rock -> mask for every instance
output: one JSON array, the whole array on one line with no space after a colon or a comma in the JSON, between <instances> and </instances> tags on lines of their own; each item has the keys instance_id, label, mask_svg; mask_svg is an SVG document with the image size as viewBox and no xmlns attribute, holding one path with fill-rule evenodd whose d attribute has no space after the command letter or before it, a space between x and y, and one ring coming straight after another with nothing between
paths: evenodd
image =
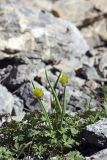
<instances>
[{"instance_id":1,"label":"rock","mask_svg":"<svg viewBox=\"0 0 107 160\"><path fill-rule=\"evenodd\" d=\"M99 64L99 69L101 73L102 73L104 77L107 77L107 60L106 56L107 58L107 53L104 53L101 57Z\"/></svg>"},{"instance_id":2,"label":"rock","mask_svg":"<svg viewBox=\"0 0 107 160\"><path fill-rule=\"evenodd\" d=\"M0 81L2 84L5 80L6 82L6 80L10 75L11 70L12 72L12 66L10 65L9 64L6 68L0 69ZM2 62L0 63L2 64ZM2 66L2 67L3 67L4 66Z\"/></svg>"},{"instance_id":3,"label":"rock","mask_svg":"<svg viewBox=\"0 0 107 160\"><path fill-rule=\"evenodd\" d=\"M25 83L16 91L16 95L20 97L22 99L23 99L25 106L25 110L28 109L29 109L29 111L39 110L39 111L41 110L39 105L38 104L37 100L33 95L33 91L32 84L28 82L29 83ZM43 101L43 102L46 107L46 108L47 111L51 111L51 107L50 96L50 92L48 91L42 86L35 81L34 82L35 87L39 87L42 88L43 92L44 92Z\"/></svg>"},{"instance_id":4,"label":"rock","mask_svg":"<svg viewBox=\"0 0 107 160\"><path fill-rule=\"evenodd\" d=\"M0 42L1 42L0 49L7 54L12 53L10 54L15 53L23 51L25 52L28 51L37 51L39 52L39 56L43 58L44 59L50 59L54 58L57 62L58 61L63 57L68 58L72 55L80 56L86 53L87 50L89 50L89 47L76 27L71 23L54 17L50 14L46 12L39 9L34 10L31 6L31 9L26 7L20 3L16 3L10 4L1 3L1 11L2 13L0 17L1 22L1 28L0 35L1 33Z\"/></svg>"},{"instance_id":5,"label":"rock","mask_svg":"<svg viewBox=\"0 0 107 160\"><path fill-rule=\"evenodd\" d=\"M78 112L79 110L79 112L87 110L87 108L86 104L89 104L91 109L92 110L96 110L99 103L97 100L96 101L92 95L93 95L93 92L90 91L88 87L87 89L81 88L77 86L73 87L75 86L68 86L67 91L67 100L68 104L67 111Z\"/></svg>"},{"instance_id":6,"label":"rock","mask_svg":"<svg viewBox=\"0 0 107 160\"><path fill-rule=\"evenodd\" d=\"M104 149L94 154L89 157L86 157L86 160L106 160L107 158L107 149Z\"/></svg>"},{"instance_id":7,"label":"rock","mask_svg":"<svg viewBox=\"0 0 107 160\"><path fill-rule=\"evenodd\" d=\"M82 64L80 60L74 56L71 57L73 58L69 61L66 59L62 59L58 64L54 65L55 68L62 71L66 73L71 73L72 71L72 73L79 68L82 67Z\"/></svg>"},{"instance_id":8,"label":"rock","mask_svg":"<svg viewBox=\"0 0 107 160\"><path fill-rule=\"evenodd\" d=\"M86 86L90 88L92 91L98 88L100 88L100 86L97 82L93 80L90 80L86 82Z\"/></svg>"},{"instance_id":9,"label":"rock","mask_svg":"<svg viewBox=\"0 0 107 160\"><path fill-rule=\"evenodd\" d=\"M98 46L105 43L102 42L102 40L107 41L107 31L106 27L107 21L106 16L107 18L107 7L106 9L107 1L105 0L88 0L90 1L82 0L66 0L68 1L63 0L59 0L54 3L52 11L54 15L70 21L74 23L81 31L83 35L87 41L90 46L93 47ZM79 13L78 11L79 9Z\"/></svg>"},{"instance_id":10,"label":"rock","mask_svg":"<svg viewBox=\"0 0 107 160\"><path fill-rule=\"evenodd\" d=\"M59 0L55 2L53 6L53 11L58 13L58 15L62 18L69 20L74 23L78 26L81 25L84 20L90 18L90 16L93 17L97 14L95 13L92 14L93 7L92 3L89 2L91 1L79 0L66 0L68 1L62 0L61 1Z\"/></svg>"},{"instance_id":11,"label":"rock","mask_svg":"<svg viewBox=\"0 0 107 160\"><path fill-rule=\"evenodd\" d=\"M87 142L96 146L103 148L107 147L107 119L103 119L101 120L100 120L94 124L93 124L86 126L86 128L83 133L83 136Z\"/></svg>"},{"instance_id":12,"label":"rock","mask_svg":"<svg viewBox=\"0 0 107 160\"><path fill-rule=\"evenodd\" d=\"M50 11L51 11L52 7L52 0L43 0L41 4L41 1L37 0L32 1L34 0L28 1L30 0L23 1L25 0L21 0L19 1L23 2L24 6L28 7L29 9L31 7L35 9L40 8L40 9L44 9Z\"/></svg>"},{"instance_id":13,"label":"rock","mask_svg":"<svg viewBox=\"0 0 107 160\"><path fill-rule=\"evenodd\" d=\"M37 59L31 60L33 59L29 60L27 57L23 56L25 57L19 57L21 58L16 57L12 58L7 58L0 61L1 65L2 64L1 68L2 68L4 69L0 69L0 80L9 90L14 91L18 89L25 81L33 80L38 74L38 71L39 73L41 69L45 67L44 63L40 60L42 59ZM3 62L5 64L7 65L3 66Z\"/></svg>"},{"instance_id":14,"label":"rock","mask_svg":"<svg viewBox=\"0 0 107 160\"><path fill-rule=\"evenodd\" d=\"M14 101L14 99L12 95L5 87L0 84L0 114L9 114L7 113L11 114L13 109Z\"/></svg>"},{"instance_id":15,"label":"rock","mask_svg":"<svg viewBox=\"0 0 107 160\"><path fill-rule=\"evenodd\" d=\"M55 15L57 15L62 18L65 19L69 20L78 26L88 43L91 47L97 46L103 43L100 38L100 37L104 40L106 41L107 40L106 27L106 14L107 10L105 6L106 6L106 0L100 1L102 0L92 0L88 1L84 0L72 0L64 1L66 0L61 1L59 0L55 2L53 6L53 13L58 13ZM79 9L79 13L78 11ZM103 26L103 30L102 28Z\"/></svg>"},{"instance_id":16,"label":"rock","mask_svg":"<svg viewBox=\"0 0 107 160\"><path fill-rule=\"evenodd\" d=\"M94 24L95 31L98 36L104 41L107 42L107 28L106 27L107 23L107 19L103 19L99 21Z\"/></svg>"},{"instance_id":17,"label":"rock","mask_svg":"<svg viewBox=\"0 0 107 160\"><path fill-rule=\"evenodd\" d=\"M107 11L107 6L106 8L107 4L107 1L105 0L90 0L93 4L95 8L102 12L106 13Z\"/></svg>"},{"instance_id":18,"label":"rock","mask_svg":"<svg viewBox=\"0 0 107 160\"><path fill-rule=\"evenodd\" d=\"M86 64L83 64L83 67L81 69L77 70L77 76L79 76L85 79L91 80L95 80L99 82L106 82L107 80L106 78L101 78L98 74L95 68Z\"/></svg>"},{"instance_id":19,"label":"rock","mask_svg":"<svg viewBox=\"0 0 107 160\"><path fill-rule=\"evenodd\" d=\"M17 121L21 121L24 117L25 116L25 112L24 111L23 112L24 108L23 100L19 99L18 97L14 95L14 103L12 113L11 118Z\"/></svg>"},{"instance_id":20,"label":"rock","mask_svg":"<svg viewBox=\"0 0 107 160\"><path fill-rule=\"evenodd\" d=\"M90 25L85 26L87 27L82 27L81 30L81 32L84 37L91 48L102 45L105 43L101 41L101 39L95 30L96 27L94 25L94 28L92 24ZM99 24L98 25L99 27Z\"/></svg>"},{"instance_id":21,"label":"rock","mask_svg":"<svg viewBox=\"0 0 107 160\"><path fill-rule=\"evenodd\" d=\"M17 97L12 95L5 87L0 84L0 126L6 121L10 121L11 119L11 118L15 120L20 121L22 120L25 114L25 112L23 112L24 106L23 101Z\"/></svg>"}]
</instances>

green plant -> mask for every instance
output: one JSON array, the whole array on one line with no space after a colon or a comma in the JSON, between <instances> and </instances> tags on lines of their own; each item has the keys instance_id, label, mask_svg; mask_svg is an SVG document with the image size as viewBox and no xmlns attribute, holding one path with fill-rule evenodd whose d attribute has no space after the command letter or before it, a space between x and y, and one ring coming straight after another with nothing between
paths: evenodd
<instances>
[{"instance_id":1,"label":"green plant","mask_svg":"<svg viewBox=\"0 0 107 160\"><path fill-rule=\"evenodd\" d=\"M104 112L94 111L90 110L90 107L84 112L80 114L81 113L79 113L74 116L72 116L68 114L66 114L66 86L69 81L67 76L64 74L60 73L53 87L49 79L46 71L45 70L46 77L49 84L49 86L51 90L51 100L52 106L54 110L52 113L47 113L42 98L43 97L45 93L43 93L42 89L37 87L32 83L33 87L33 94L37 99L41 108L41 112L35 111L28 114L27 114L21 122L17 122L13 120L9 123L4 124L0 129L0 139L1 151L0 153L5 153L5 154L1 156L6 160L7 155L9 160L10 160L22 158L29 156L38 157L43 159L51 159L56 156L57 159L60 160L64 158L68 160L82 160L83 158L78 151L73 151L81 142L78 136L79 134L86 125L94 123L98 120L102 118L104 116ZM57 91L57 84L60 82L63 88L63 98L60 100ZM67 154L67 159L66 157Z\"/></svg>"},{"instance_id":2,"label":"green plant","mask_svg":"<svg viewBox=\"0 0 107 160\"><path fill-rule=\"evenodd\" d=\"M14 159L10 151L5 147L0 147L0 160L14 160Z\"/></svg>"},{"instance_id":3,"label":"green plant","mask_svg":"<svg viewBox=\"0 0 107 160\"><path fill-rule=\"evenodd\" d=\"M71 151L73 152L69 152L69 154L67 156L67 160L84 160L85 158L81 155L79 151Z\"/></svg>"}]
</instances>

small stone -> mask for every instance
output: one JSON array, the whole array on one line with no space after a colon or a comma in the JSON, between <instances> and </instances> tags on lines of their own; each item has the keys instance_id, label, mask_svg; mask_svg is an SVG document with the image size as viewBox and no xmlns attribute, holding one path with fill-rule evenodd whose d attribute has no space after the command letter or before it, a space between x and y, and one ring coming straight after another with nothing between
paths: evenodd
<instances>
[{"instance_id":1,"label":"small stone","mask_svg":"<svg viewBox=\"0 0 107 160\"><path fill-rule=\"evenodd\" d=\"M86 86L90 88L92 91L100 87L100 86L97 82L93 80L90 80L86 82Z\"/></svg>"}]
</instances>

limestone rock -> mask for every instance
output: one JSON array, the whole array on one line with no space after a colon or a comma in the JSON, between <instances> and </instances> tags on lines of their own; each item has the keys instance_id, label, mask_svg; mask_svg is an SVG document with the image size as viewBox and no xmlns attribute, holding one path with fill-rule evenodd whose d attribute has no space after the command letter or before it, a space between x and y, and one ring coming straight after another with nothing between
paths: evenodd
<instances>
[{"instance_id":1,"label":"limestone rock","mask_svg":"<svg viewBox=\"0 0 107 160\"><path fill-rule=\"evenodd\" d=\"M13 107L14 103L14 99L12 95L5 87L0 84L0 114L5 114L5 113L9 114L7 113L11 114Z\"/></svg>"},{"instance_id":2,"label":"limestone rock","mask_svg":"<svg viewBox=\"0 0 107 160\"><path fill-rule=\"evenodd\" d=\"M99 147L103 147L101 148L107 147L107 119L104 119L100 120L94 124L90 125L87 126L83 134L83 136L88 143L95 145Z\"/></svg>"},{"instance_id":3,"label":"limestone rock","mask_svg":"<svg viewBox=\"0 0 107 160\"><path fill-rule=\"evenodd\" d=\"M97 9L98 9L102 12L107 13L107 6L106 8L107 4L107 1L105 0L90 0L96 8Z\"/></svg>"},{"instance_id":4,"label":"limestone rock","mask_svg":"<svg viewBox=\"0 0 107 160\"><path fill-rule=\"evenodd\" d=\"M24 1L26 0L19 0L25 4L23 5L30 8L31 7L35 9L39 8L44 9L50 11L51 11L52 7L52 3L53 5L52 0L43 0L41 4L41 1L39 0L29 0L31 1L28 0Z\"/></svg>"},{"instance_id":5,"label":"limestone rock","mask_svg":"<svg viewBox=\"0 0 107 160\"><path fill-rule=\"evenodd\" d=\"M58 2L57 0L55 4L54 2L53 11L56 11L60 17L71 21L75 23L77 26L81 25L84 20L85 22L85 19L89 19L91 17L95 17L97 15L96 12L92 13L93 8L93 4L89 1L83 0L66 0L68 1L64 0L58 0Z\"/></svg>"},{"instance_id":6,"label":"limestone rock","mask_svg":"<svg viewBox=\"0 0 107 160\"><path fill-rule=\"evenodd\" d=\"M89 157L86 157L86 160L106 160L107 158L107 149L104 149L94 154Z\"/></svg>"},{"instance_id":7,"label":"limestone rock","mask_svg":"<svg viewBox=\"0 0 107 160\"><path fill-rule=\"evenodd\" d=\"M6 3L1 3L0 7L1 11L0 20L1 25L0 34L1 34L0 39L0 50L1 50L5 53L15 53L23 51L25 52L28 51L37 51L39 52L39 56L43 58L44 59L49 59L53 58L58 61L59 60L63 57L69 58L72 54L77 56L81 56L81 55L86 53L87 50L89 50L89 47L84 39L76 27L71 23L70 22L55 18L50 14L46 12L39 9L34 10L32 7L28 8L24 5L18 2L16 3L14 2L13 4L9 3L5 4Z\"/></svg>"}]
</instances>

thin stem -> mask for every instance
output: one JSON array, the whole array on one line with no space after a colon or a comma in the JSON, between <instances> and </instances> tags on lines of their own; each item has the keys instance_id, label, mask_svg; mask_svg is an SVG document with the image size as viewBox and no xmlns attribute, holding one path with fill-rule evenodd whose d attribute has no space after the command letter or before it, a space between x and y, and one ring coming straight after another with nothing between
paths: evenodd
<instances>
[{"instance_id":1,"label":"thin stem","mask_svg":"<svg viewBox=\"0 0 107 160\"><path fill-rule=\"evenodd\" d=\"M63 95L64 93L63 100L63 105L61 118L61 126L62 128L62 124L65 113L66 109L66 86L64 86L64 90Z\"/></svg>"},{"instance_id":2,"label":"thin stem","mask_svg":"<svg viewBox=\"0 0 107 160\"><path fill-rule=\"evenodd\" d=\"M46 119L50 127L50 129L53 129L53 127L52 127L50 119L47 112L46 111L46 110L41 100L39 98L38 100L39 104Z\"/></svg>"},{"instance_id":3,"label":"thin stem","mask_svg":"<svg viewBox=\"0 0 107 160\"><path fill-rule=\"evenodd\" d=\"M20 150L17 156L17 160L20 156L28 146L32 144L32 141L28 142L28 143L23 145Z\"/></svg>"},{"instance_id":4,"label":"thin stem","mask_svg":"<svg viewBox=\"0 0 107 160\"><path fill-rule=\"evenodd\" d=\"M56 88L60 77L62 73L61 71L55 83L53 89L54 87L54 91Z\"/></svg>"},{"instance_id":5,"label":"thin stem","mask_svg":"<svg viewBox=\"0 0 107 160\"><path fill-rule=\"evenodd\" d=\"M51 84L47 74L47 71L45 70L46 77L50 87L52 91L53 95L55 97L56 105L57 105L56 108L57 106L56 112L58 112L62 113L62 110L59 100L55 91Z\"/></svg>"},{"instance_id":6,"label":"thin stem","mask_svg":"<svg viewBox=\"0 0 107 160\"><path fill-rule=\"evenodd\" d=\"M33 81L31 81L33 88L34 89L35 89L35 85L34 85Z\"/></svg>"}]
</instances>

